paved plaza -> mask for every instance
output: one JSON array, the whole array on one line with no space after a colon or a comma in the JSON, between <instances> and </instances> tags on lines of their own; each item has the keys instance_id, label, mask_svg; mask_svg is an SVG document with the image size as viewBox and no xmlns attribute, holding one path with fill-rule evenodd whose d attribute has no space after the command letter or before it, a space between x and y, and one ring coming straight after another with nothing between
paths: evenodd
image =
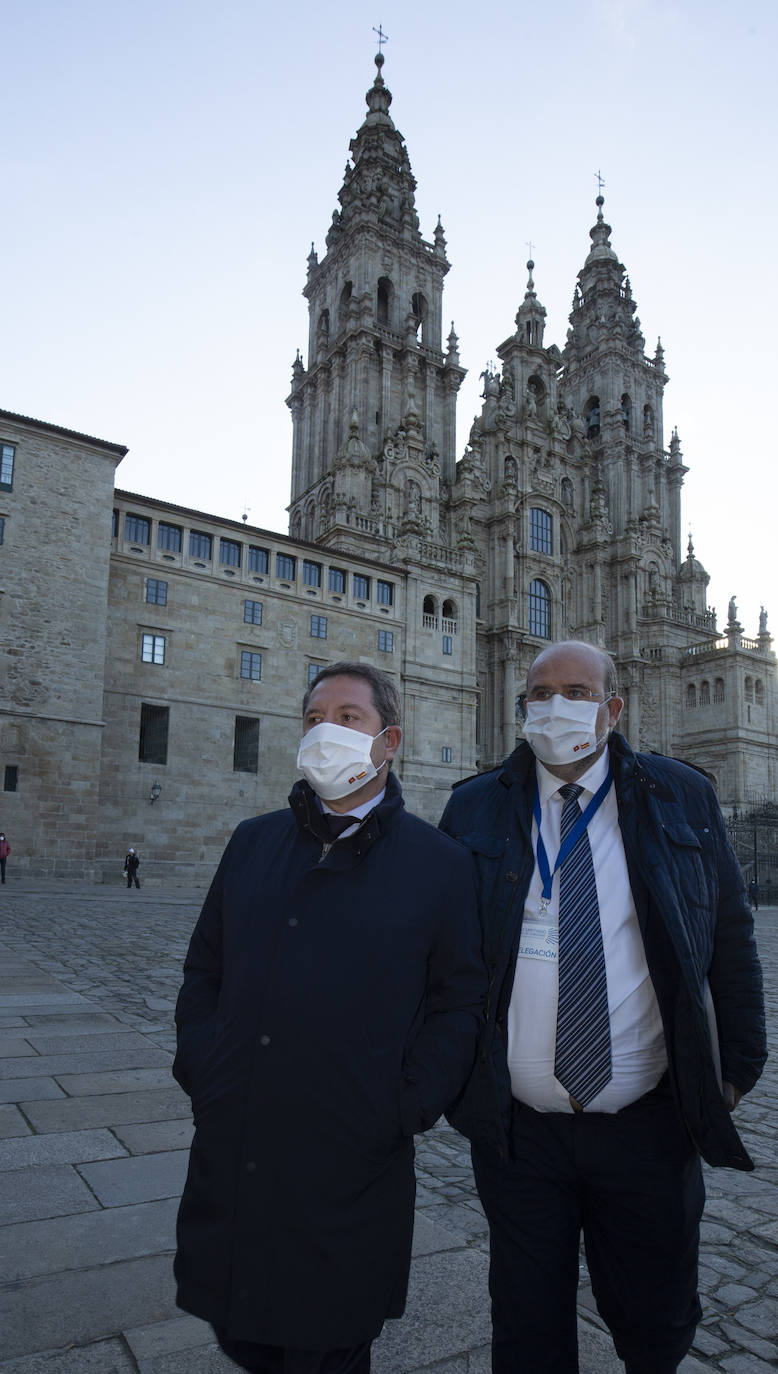
<instances>
[{"instance_id":1,"label":"paved plaza","mask_svg":"<svg viewBox=\"0 0 778 1374\"><path fill-rule=\"evenodd\" d=\"M137 890L15 877L10 878L0 892L0 1374L224 1374L236 1368L219 1353L207 1326L175 1309L171 1268L174 1223L192 1129L188 1100L172 1080L173 1010L185 950L204 892ZM705 1170L708 1195L701 1256L702 1325L683 1373L765 1374L778 1366L778 1059L775 1051L763 1079L738 1110L738 1121L757 1166L755 1174ZM489 1374L486 1225L473 1188L467 1144L443 1123L417 1142L418 1198L411 1291L405 1319L389 1324L375 1347L374 1374ZM623 1369L594 1310L582 1260L579 1321L583 1374L614 1374ZM757 930L766 979L770 1044L778 1049L778 908L758 912Z\"/></svg>"}]
</instances>

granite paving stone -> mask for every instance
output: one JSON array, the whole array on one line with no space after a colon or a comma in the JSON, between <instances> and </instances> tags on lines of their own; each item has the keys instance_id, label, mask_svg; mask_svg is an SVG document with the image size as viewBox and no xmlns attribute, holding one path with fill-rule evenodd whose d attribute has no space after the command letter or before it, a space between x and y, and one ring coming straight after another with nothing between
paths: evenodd
<instances>
[{"instance_id":1,"label":"granite paving stone","mask_svg":"<svg viewBox=\"0 0 778 1374\"><path fill-rule=\"evenodd\" d=\"M71 1166L44 1165L37 1168L10 1171L0 1174L0 1225L27 1220L54 1217L96 1209L99 1204L92 1192Z\"/></svg>"},{"instance_id":2,"label":"granite paving stone","mask_svg":"<svg viewBox=\"0 0 778 1374\"><path fill-rule=\"evenodd\" d=\"M150 1154L158 1151L188 1149L190 1145L194 1130L191 1114L186 1119L114 1126L113 1133L132 1155Z\"/></svg>"},{"instance_id":3,"label":"granite paving stone","mask_svg":"<svg viewBox=\"0 0 778 1374\"><path fill-rule=\"evenodd\" d=\"M100 1072L76 1073L61 1073L57 1075L57 1080L69 1096L102 1096L109 1093L128 1093L138 1090L169 1087L172 1081L170 1069L172 1058L169 1054L159 1055L165 1066L146 1068L126 1068L119 1071L112 1070Z\"/></svg>"},{"instance_id":4,"label":"granite paving stone","mask_svg":"<svg viewBox=\"0 0 778 1374\"><path fill-rule=\"evenodd\" d=\"M137 1368L121 1340L101 1340L89 1345L22 1356L18 1359L0 1360L0 1374L138 1374Z\"/></svg>"},{"instance_id":5,"label":"granite paving stone","mask_svg":"<svg viewBox=\"0 0 778 1374\"><path fill-rule=\"evenodd\" d=\"M179 1197L183 1188L188 1164L188 1150L176 1150L81 1165L78 1171L105 1207L117 1207L169 1197Z\"/></svg>"},{"instance_id":6,"label":"granite paving stone","mask_svg":"<svg viewBox=\"0 0 778 1374\"><path fill-rule=\"evenodd\" d=\"M175 1243L175 1221L178 1204L177 1197L137 1205L98 1210L44 1220L30 1221L0 1227L0 1271L4 1282L17 1282L50 1273L95 1266L172 1250Z\"/></svg>"},{"instance_id":7,"label":"granite paving stone","mask_svg":"<svg viewBox=\"0 0 778 1374\"><path fill-rule=\"evenodd\" d=\"M18 1139L0 1141L0 1172L31 1167L42 1164L75 1164L95 1160L104 1160L126 1155L126 1151L109 1130L98 1129L43 1135L32 1135Z\"/></svg>"},{"instance_id":8,"label":"granite paving stone","mask_svg":"<svg viewBox=\"0 0 778 1374\"><path fill-rule=\"evenodd\" d=\"M189 1111L189 1100L177 1085L158 1090L107 1094L89 1097L67 1098L57 1084L57 1101L31 1101L26 1091L20 1106L36 1131L72 1130L80 1125L87 1128L134 1122L152 1122L178 1118Z\"/></svg>"},{"instance_id":9,"label":"granite paving stone","mask_svg":"<svg viewBox=\"0 0 778 1374\"><path fill-rule=\"evenodd\" d=\"M64 1098L65 1094L53 1078L27 1078L6 1081L0 1080L0 1103L18 1103L24 1101L30 1102L34 1099L41 1099Z\"/></svg>"},{"instance_id":10,"label":"granite paving stone","mask_svg":"<svg viewBox=\"0 0 778 1374\"><path fill-rule=\"evenodd\" d=\"M29 1134L31 1129L16 1104L2 1104L0 1108L0 1140Z\"/></svg>"}]
</instances>

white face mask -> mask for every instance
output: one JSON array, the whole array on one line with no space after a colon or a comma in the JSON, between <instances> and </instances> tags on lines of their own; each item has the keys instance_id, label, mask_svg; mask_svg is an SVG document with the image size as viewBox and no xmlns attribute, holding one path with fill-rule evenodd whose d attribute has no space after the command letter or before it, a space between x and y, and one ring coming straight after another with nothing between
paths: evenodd
<instances>
[{"instance_id":1,"label":"white face mask","mask_svg":"<svg viewBox=\"0 0 778 1374\"><path fill-rule=\"evenodd\" d=\"M586 701L572 701L559 694L553 694L547 701L527 702L527 716L523 726L524 736L537 758L543 763L555 765L569 764L594 754L606 736L597 739L596 728L597 714L602 703Z\"/></svg>"},{"instance_id":2,"label":"white face mask","mask_svg":"<svg viewBox=\"0 0 778 1374\"><path fill-rule=\"evenodd\" d=\"M386 758L376 769L371 757L371 745L385 730L374 737L359 731L335 724L322 722L309 730L302 738L298 751L296 766L317 794L325 801L340 799L358 790L377 776L377 772L387 764Z\"/></svg>"}]
</instances>

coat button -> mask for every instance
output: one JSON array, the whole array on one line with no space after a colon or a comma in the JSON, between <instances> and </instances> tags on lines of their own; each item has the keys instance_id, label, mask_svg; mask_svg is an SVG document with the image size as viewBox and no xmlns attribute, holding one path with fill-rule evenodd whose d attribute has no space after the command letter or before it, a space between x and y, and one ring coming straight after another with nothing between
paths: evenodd
<instances>
[{"instance_id":1,"label":"coat button","mask_svg":"<svg viewBox=\"0 0 778 1374\"><path fill-rule=\"evenodd\" d=\"M298 921L296 917L291 917L288 922L290 927L295 927L298 925Z\"/></svg>"},{"instance_id":2,"label":"coat button","mask_svg":"<svg viewBox=\"0 0 778 1374\"><path fill-rule=\"evenodd\" d=\"M271 1043L271 1038L267 1035L262 1035L260 1038L260 1044L265 1047Z\"/></svg>"},{"instance_id":3,"label":"coat button","mask_svg":"<svg viewBox=\"0 0 778 1374\"><path fill-rule=\"evenodd\" d=\"M512 870L508 870L505 875L506 880L512 883L516 883L518 880L518 874Z\"/></svg>"}]
</instances>

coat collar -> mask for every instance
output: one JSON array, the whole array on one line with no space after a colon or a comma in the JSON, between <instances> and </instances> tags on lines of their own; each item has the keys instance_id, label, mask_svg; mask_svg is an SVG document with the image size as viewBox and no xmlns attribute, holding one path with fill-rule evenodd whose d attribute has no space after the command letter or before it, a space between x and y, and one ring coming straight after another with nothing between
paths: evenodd
<instances>
[{"instance_id":1,"label":"coat collar","mask_svg":"<svg viewBox=\"0 0 778 1374\"><path fill-rule=\"evenodd\" d=\"M338 853L360 855L396 821L404 809L401 786L390 770L383 800L365 816L358 829L352 834L337 842ZM301 779L294 784L288 800L300 830L323 844L330 845L332 841L316 799L316 794L307 782Z\"/></svg>"}]
</instances>

